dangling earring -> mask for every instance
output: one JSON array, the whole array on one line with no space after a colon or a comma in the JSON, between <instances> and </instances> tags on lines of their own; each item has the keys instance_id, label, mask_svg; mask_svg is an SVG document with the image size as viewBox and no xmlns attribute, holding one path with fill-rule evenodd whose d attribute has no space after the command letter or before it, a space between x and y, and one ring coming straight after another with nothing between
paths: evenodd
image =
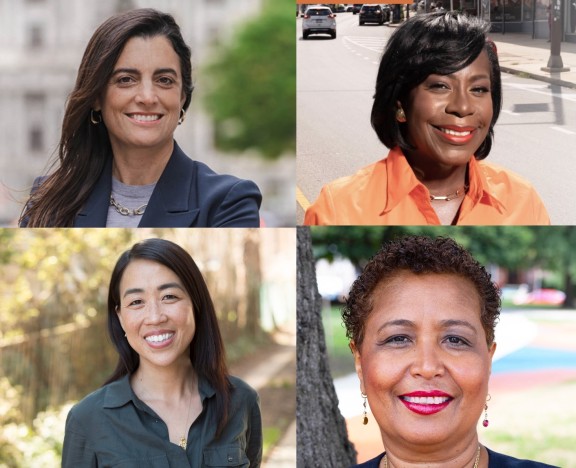
<instances>
[{"instance_id":1,"label":"dangling earring","mask_svg":"<svg viewBox=\"0 0 576 468\"><path fill-rule=\"evenodd\" d=\"M363 425L367 425L368 421L366 405L367 405L367 395L361 392L361 395L364 400L363 405Z\"/></svg>"},{"instance_id":2,"label":"dangling earring","mask_svg":"<svg viewBox=\"0 0 576 468\"><path fill-rule=\"evenodd\" d=\"M401 123L405 123L407 119L404 111L402 108L398 108L396 112L396 117L397 121Z\"/></svg>"},{"instance_id":3,"label":"dangling earring","mask_svg":"<svg viewBox=\"0 0 576 468\"><path fill-rule=\"evenodd\" d=\"M489 423L487 412L488 407L487 403L485 404L484 413L485 411L484 418L484 419L482 423L484 427L488 427ZM491 397L489 393L487 396L487 400L485 401L487 402L490 401Z\"/></svg>"},{"instance_id":4,"label":"dangling earring","mask_svg":"<svg viewBox=\"0 0 576 468\"><path fill-rule=\"evenodd\" d=\"M95 118L95 113L94 115L95 110L93 109L91 109L90 114L90 119L92 123L92 124L97 125L102 122L102 116L100 112L98 111L96 111L96 115L98 118L99 119Z\"/></svg>"},{"instance_id":5,"label":"dangling earring","mask_svg":"<svg viewBox=\"0 0 576 468\"><path fill-rule=\"evenodd\" d=\"M185 119L185 114L186 116L184 109L181 109L180 113L180 117L178 121L178 125L182 124Z\"/></svg>"}]
</instances>

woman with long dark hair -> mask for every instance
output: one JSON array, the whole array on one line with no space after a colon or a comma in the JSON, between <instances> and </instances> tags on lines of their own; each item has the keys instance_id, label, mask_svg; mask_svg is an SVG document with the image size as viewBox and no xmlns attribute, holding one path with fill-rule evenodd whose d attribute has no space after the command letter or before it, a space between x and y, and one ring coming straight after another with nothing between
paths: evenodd
<instances>
[{"instance_id":1,"label":"woman with long dark hair","mask_svg":"<svg viewBox=\"0 0 576 468\"><path fill-rule=\"evenodd\" d=\"M21 215L20 226L25 227L216 227L223 226L258 227L261 193L253 182L215 173L204 164L189 158L173 140L174 131L185 118L193 90L190 48L185 43L179 27L172 16L152 9L136 9L111 17L96 30L89 42L80 65L75 86L68 99L58 151L57 168L49 176L36 179L29 199Z\"/></svg>"},{"instance_id":2,"label":"woman with long dark hair","mask_svg":"<svg viewBox=\"0 0 576 468\"><path fill-rule=\"evenodd\" d=\"M262 436L259 400L256 392L240 379L228 375L222 341L213 304L205 282L192 257L183 249L169 240L149 239L135 245L119 257L111 277L108 298L108 331L119 354L117 367L104 386L86 397L71 410L67 418L62 467L133 466L156 466L201 467L205 466L256 467L260 465L262 450Z\"/></svg>"}]
</instances>

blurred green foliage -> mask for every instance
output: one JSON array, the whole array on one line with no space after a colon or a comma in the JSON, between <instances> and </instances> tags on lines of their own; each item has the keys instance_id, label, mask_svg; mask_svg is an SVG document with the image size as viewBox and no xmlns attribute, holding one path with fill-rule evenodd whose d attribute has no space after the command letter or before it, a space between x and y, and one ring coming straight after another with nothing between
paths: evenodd
<instances>
[{"instance_id":1,"label":"blurred green foliage","mask_svg":"<svg viewBox=\"0 0 576 468\"><path fill-rule=\"evenodd\" d=\"M258 15L240 27L229 41L217 50L216 55L203 71L205 76L204 82L207 89L204 104L215 120L215 143L219 149L231 152L255 150L268 159L274 159L284 154L295 152L296 86L295 26L293 4L288 0L267 0Z\"/></svg>"},{"instance_id":2,"label":"blurred green foliage","mask_svg":"<svg viewBox=\"0 0 576 468\"><path fill-rule=\"evenodd\" d=\"M574 307L574 279L576 275L576 228L568 226L415 226L360 227L311 227L315 259L325 258L330 261L338 257L348 258L360 270L386 241L405 235L444 236L453 238L470 251L479 262L486 265L491 264L512 270L539 267L556 273L558 277L558 287L567 292L565 307Z\"/></svg>"}]
</instances>

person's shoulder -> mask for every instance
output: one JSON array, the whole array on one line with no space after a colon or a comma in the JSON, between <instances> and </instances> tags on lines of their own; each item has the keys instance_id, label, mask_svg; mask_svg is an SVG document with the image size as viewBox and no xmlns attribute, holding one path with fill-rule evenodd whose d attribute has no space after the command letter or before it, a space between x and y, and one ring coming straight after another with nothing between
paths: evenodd
<instances>
[{"instance_id":1,"label":"person's shoulder","mask_svg":"<svg viewBox=\"0 0 576 468\"><path fill-rule=\"evenodd\" d=\"M381 461L384 455L384 452L376 457L363 463L356 465L355 465L350 468L378 468Z\"/></svg>"},{"instance_id":2,"label":"person's shoulder","mask_svg":"<svg viewBox=\"0 0 576 468\"><path fill-rule=\"evenodd\" d=\"M237 377L233 376L228 376L228 379L231 385L232 391L236 394L245 396L247 398L256 399L258 396L257 391L253 388L247 383L241 379Z\"/></svg>"},{"instance_id":3,"label":"person's shoulder","mask_svg":"<svg viewBox=\"0 0 576 468\"><path fill-rule=\"evenodd\" d=\"M185 171L190 170L195 172L197 178L201 181L204 179L208 180L212 185L215 179L222 182L227 182L228 184L233 185L238 182L253 182L228 174L222 174L215 171L206 164L200 161L193 159L186 154L180 147L176 145L175 154L177 157L177 162Z\"/></svg>"},{"instance_id":4,"label":"person's shoulder","mask_svg":"<svg viewBox=\"0 0 576 468\"><path fill-rule=\"evenodd\" d=\"M107 407L114 407L119 406L127 400L126 391L126 386L125 377L107 384L89 394L76 404L72 408L70 412L71 416L80 420L89 420L95 417L99 414Z\"/></svg>"},{"instance_id":5,"label":"person's shoulder","mask_svg":"<svg viewBox=\"0 0 576 468\"><path fill-rule=\"evenodd\" d=\"M489 468L560 468L556 466L529 460L519 459L510 456L495 452L487 448L489 456Z\"/></svg>"},{"instance_id":6,"label":"person's shoulder","mask_svg":"<svg viewBox=\"0 0 576 468\"><path fill-rule=\"evenodd\" d=\"M483 161L479 161L479 166L487 181L492 186L500 186L504 185L516 191L517 190L534 191L532 184L521 176L510 170L499 165Z\"/></svg>"},{"instance_id":7,"label":"person's shoulder","mask_svg":"<svg viewBox=\"0 0 576 468\"><path fill-rule=\"evenodd\" d=\"M355 172L354 174L338 178L326 184L323 188L323 190L329 190L333 197L341 195L342 196L349 197L355 192L351 192L366 186L370 182L375 173L386 170L386 159L383 159L369 165L363 167ZM385 178L380 182L386 183Z\"/></svg>"},{"instance_id":8,"label":"person's shoulder","mask_svg":"<svg viewBox=\"0 0 576 468\"><path fill-rule=\"evenodd\" d=\"M104 386L89 394L73 406L70 411L69 417L82 422L91 420L92 418L102 410L108 386Z\"/></svg>"}]
</instances>

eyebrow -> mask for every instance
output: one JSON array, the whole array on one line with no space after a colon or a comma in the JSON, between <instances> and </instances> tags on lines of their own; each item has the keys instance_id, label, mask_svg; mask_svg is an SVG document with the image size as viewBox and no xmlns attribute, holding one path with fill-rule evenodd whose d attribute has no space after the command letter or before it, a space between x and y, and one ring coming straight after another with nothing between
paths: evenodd
<instances>
[{"instance_id":1,"label":"eyebrow","mask_svg":"<svg viewBox=\"0 0 576 468\"><path fill-rule=\"evenodd\" d=\"M476 327L469 322L465 320L447 319L449 320L444 320L440 322L440 323L443 328L447 328L455 326L462 326L466 327L470 329L474 332L478 332L477 331Z\"/></svg>"},{"instance_id":2,"label":"eyebrow","mask_svg":"<svg viewBox=\"0 0 576 468\"><path fill-rule=\"evenodd\" d=\"M180 290L184 291L184 288L178 283L173 282L171 283L166 283L161 285L157 287L157 291L163 291L167 289L174 288L180 289ZM124 298L129 295L132 294L136 294L145 292L143 288L130 288L125 291L123 296L122 297Z\"/></svg>"},{"instance_id":3,"label":"eyebrow","mask_svg":"<svg viewBox=\"0 0 576 468\"><path fill-rule=\"evenodd\" d=\"M476 333L477 329L469 322L465 320L450 319L440 321L441 328L448 328L456 326L463 326L468 328ZM379 327L377 331L379 333L387 327L392 326L401 326L415 328L416 324L410 320L404 319L397 319L386 322Z\"/></svg>"},{"instance_id":4,"label":"eyebrow","mask_svg":"<svg viewBox=\"0 0 576 468\"><path fill-rule=\"evenodd\" d=\"M480 74L473 75L467 79L469 80L467 81L472 82L480 80L485 79L491 80L491 75L489 74L482 73ZM446 75L442 75L437 73L432 73L429 75L440 76L445 77L451 80L456 80L457 78L453 77L454 73Z\"/></svg>"},{"instance_id":5,"label":"eyebrow","mask_svg":"<svg viewBox=\"0 0 576 468\"><path fill-rule=\"evenodd\" d=\"M114 76L121 73L137 74L139 75L141 74L140 70L139 70L135 68L119 68L114 70L111 76ZM178 75L177 71L172 68L161 68L154 71L154 75L163 74L171 74L175 76L179 76Z\"/></svg>"}]
</instances>

